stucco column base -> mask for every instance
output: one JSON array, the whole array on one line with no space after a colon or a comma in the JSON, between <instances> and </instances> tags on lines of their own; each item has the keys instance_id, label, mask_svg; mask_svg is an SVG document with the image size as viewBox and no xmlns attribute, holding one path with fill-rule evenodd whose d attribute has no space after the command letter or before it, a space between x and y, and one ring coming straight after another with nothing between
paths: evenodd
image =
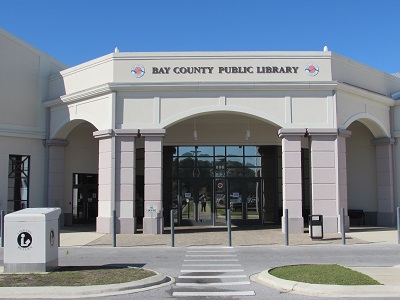
<instances>
[{"instance_id":1,"label":"stucco column base","mask_svg":"<svg viewBox=\"0 0 400 300\"><path fill-rule=\"evenodd\" d=\"M132 217L134 218L118 218L117 225L117 232L121 234L132 234L136 233L137 229L137 222L136 217Z\"/></svg>"},{"instance_id":2,"label":"stucco column base","mask_svg":"<svg viewBox=\"0 0 400 300\"><path fill-rule=\"evenodd\" d=\"M396 224L395 217L395 213L391 212L378 212L377 215L377 226L388 227L394 227Z\"/></svg>"},{"instance_id":3,"label":"stucco column base","mask_svg":"<svg viewBox=\"0 0 400 300\"><path fill-rule=\"evenodd\" d=\"M111 221L111 217L97 217L96 220L96 232L99 233L111 233L111 226L110 228Z\"/></svg>"},{"instance_id":4,"label":"stucco column base","mask_svg":"<svg viewBox=\"0 0 400 300\"><path fill-rule=\"evenodd\" d=\"M324 233L336 233L340 232L340 226L338 225L340 221L340 217L338 216L323 216L323 227Z\"/></svg>"},{"instance_id":5,"label":"stucco column base","mask_svg":"<svg viewBox=\"0 0 400 300\"><path fill-rule=\"evenodd\" d=\"M162 234L163 232L163 228L164 218L162 217L144 217L143 220L143 234Z\"/></svg>"},{"instance_id":6,"label":"stucco column base","mask_svg":"<svg viewBox=\"0 0 400 300\"><path fill-rule=\"evenodd\" d=\"M288 220L289 226L289 234L300 234L304 233L304 219L303 217L291 218L289 216ZM285 232L285 218L286 217L282 216L282 232Z\"/></svg>"}]
</instances>

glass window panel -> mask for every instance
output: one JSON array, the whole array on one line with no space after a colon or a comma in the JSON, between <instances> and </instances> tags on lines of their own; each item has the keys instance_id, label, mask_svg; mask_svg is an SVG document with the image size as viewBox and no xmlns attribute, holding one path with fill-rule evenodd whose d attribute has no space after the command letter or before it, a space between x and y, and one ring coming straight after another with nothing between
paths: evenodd
<instances>
[{"instance_id":1,"label":"glass window panel","mask_svg":"<svg viewBox=\"0 0 400 300\"><path fill-rule=\"evenodd\" d=\"M224 177L225 175L225 158L216 158L215 163L215 177Z\"/></svg>"},{"instance_id":2,"label":"glass window panel","mask_svg":"<svg viewBox=\"0 0 400 300\"><path fill-rule=\"evenodd\" d=\"M198 156L214 156L214 154L213 147L211 146L199 146L198 149Z\"/></svg>"},{"instance_id":3,"label":"glass window panel","mask_svg":"<svg viewBox=\"0 0 400 300\"><path fill-rule=\"evenodd\" d=\"M243 177L243 168L227 168L226 176L229 177Z\"/></svg>"},{"instance_id":4,"label":"glass window panel","mask_svg":"<svg viewBox=\"0 0 400 300\"><path fill-rule=\"evenodd\" d=\"M199 171L200 176L198 177L209 178L214 176L214 169L212 168L199 168L200 173Z\"/></svg>"},{"instance_id":5,"label":"glass window panel","mask_svg":"<svg viewBox=\"0 0 400 300\"><path fill-rule=\"evenodd\" d=\"M227 146L226 148L227 156L243 156L243 147L241 146Z\"/></svg>"},{"instance_id":6,"label":"glass window panel","mask_svg":"<svg viewBox=\"0 0 400 300\"><path fill-rule=\"evenodd\" d=\"M225 146L215 146L215 156L225 156Z\"/></svg>"},{"instance_id":7,"label":"glass window panel","mask_svg":"<svg viewBox=\"0 0 400 300\"><path fill-rule=\"evenodd\" d=\"M179 147L178 148L178 156L194 156L195 146L181 146Z\"/></svg>"},{"instance_id":8,"label":"glass window panel","mask_svg":"<svg viewBox=\"0 0 400 300\"><path fill-rule=\"evenodd\" d=\"M182 178L192 178L193 176L193 172L194 168L180 168L178 172L178 176Z\"/></svg>"},{"instance_id":9,"label":"glass window panel","mask_svg":"<svg viewBox=\"0 0 400 300\"><path fill-rule=\"evenodd\" d=\"M214 161L213 157L198 157L198 166L201 167L213 167L213 163Z\"/></svg>"},{"instance_id":10,"label":"glass window panel","mask_svg":"<svg viewBox=\"0 0 400 300\"><path fill-rule=\"evenodd\" d=\"M261 169L259 168L247 168L249 167L245 168L245 177L260 177Z\"/></svg>"},{"instance_id":11,"label":"glass window panel","mask_svg":"<svg viewBox=\"0 0 400 300\"><path fill-rule=\"evenodd\" d=\"M245 156L259 156L258 149L258 147L254 146L245 146L244 148Z\"/></svg>"},{"instance_id":12,"label":"glass window panel","mask_svg":"<svg viewBox=\"0 0 400 300\"><path fill-rule=\"evenodd\" d=\"M245 166L260 166L261 164L261 157L245 157Z\"/></svg>"},{"instance_id":13,"label":"glass window panel","mask_svg":"<svg viewBox=\"0 0 400 300\"><path fill-rule=\"evenodd\" d=\"M188 157L181 157L183 158L179 158L179 167L182 168L182 167L185 168L192 167L193 169L194 165L194 161L195 162L194 158Z\"/></svg>"},{"instance_id":14,"label":"glass window panel","mask_svg":"<svg viewBox=\"0 0 400 300\"><path fill-rule=\"evenodd\" d=\"M227 157L226 165L230 167L238 167L243 166L243 157Z\"/></svg>"}]
</instances>

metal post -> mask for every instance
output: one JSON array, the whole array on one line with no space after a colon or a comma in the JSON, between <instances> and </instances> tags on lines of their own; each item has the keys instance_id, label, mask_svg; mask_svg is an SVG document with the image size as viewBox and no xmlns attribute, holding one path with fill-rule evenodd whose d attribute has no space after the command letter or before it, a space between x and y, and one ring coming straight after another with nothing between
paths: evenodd
<instances>
[{"instance_id":1,"label":"metal post","mask_svg":"<svg viewBox=\"0 0 400 300\"><path fill-rule=\"evenodd\" d=\"M398 239L398 244L400 244L400 207L397 207L397 223Z\"/></svg>"},{"instance_id":2,"label":"metal post","mask_svg":"<svg viewBox=\"0 0 400 300\"><path fill-rule=\"evenodd\" d=\"M171 209L170 214L170 219L171 235L171 247L174 247L175 243L174 242L174 209Z\"/></svg>"},{"instance_id":3,"label":"metal post","mask_svg":"<svg viewBox=\"0 0 400 300\"><path fill-rule=\"evenodd\" d=\"M342 241L342 245L345 245L346 244L345 231L346 226L345 215L345 208L342 208L341 211L341 225Z\"/></svg>"},{"instance_id":4,"label":"metal post","mask_svg":"<svg viewBox=\"0 0 400 300\"><path fill-rule=\"evenodd\" d=\"M227 221L228 233L228 246L230 247L232 246L231 229L231 211L229 208L227 211L228 217Z\"/></svg>"},{"instance_id":5,"label":"metal post","mask_svg":"<svg viewBox=\"0 0 400 300\"><path fill-rule=\"evenodd\" d=\"M0 241L0 247L4 247L4 217L5 213L4 210L1 210L0 217L0 236L1 234Z\"/></svg>"},{"instance_id":6,"label":"metal post","mask_svg":"<svg viewBox=\"0 0 400 300\"><path fill-rule=\"evenodd\" d=\"M284 217L285 223L285 245L288 246L289 244L289 226L288 213L288 209L285 209Z\"/></svg>"},{"instance_id":7,"label":"metal post","mask_svg":"<svg viewBox=\"0 0 400 300\"><path fill-rule=\"evenodd\" d=\"M61 218L59 218L58 221L58 247L60 247L61 243L60 239L61 241Z\"/></svg>"},{"instance_id":8,"label":"metal post","mask_svg":"<svg viewBox=\"0 0 400 300\"><path fill-rule=\"evenodd\" d=\"M113 212L112 225L112 247L116 247L116 211L114 208Z\"/></svg>"}]
</instances>

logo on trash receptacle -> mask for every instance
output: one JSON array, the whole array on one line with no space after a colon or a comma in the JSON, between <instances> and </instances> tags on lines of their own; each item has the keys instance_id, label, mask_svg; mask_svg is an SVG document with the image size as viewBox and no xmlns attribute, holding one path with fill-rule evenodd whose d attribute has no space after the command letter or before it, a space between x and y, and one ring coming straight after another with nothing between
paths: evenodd
<instances>
[{"instance_id":1,"label":"logo on trash receptacle","mask_svg":"<svg viewBox=\"0 0 400 300\"><path fill-rule=\"evenodd\" d=\"M18 248L21 250L29 250L31 249L32 241L32 236L29 230L21 230L17 238L17 242L19 246Z\"/></svg>"}]
</instances>

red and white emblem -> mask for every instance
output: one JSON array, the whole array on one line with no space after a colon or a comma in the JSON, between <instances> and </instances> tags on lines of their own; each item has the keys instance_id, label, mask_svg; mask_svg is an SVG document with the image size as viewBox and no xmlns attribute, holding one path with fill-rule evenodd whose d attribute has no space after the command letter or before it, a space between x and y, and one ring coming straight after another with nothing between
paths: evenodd
<instances>
[{"instance_id":1,"label":"red and white emblem","mask_svg":"<svg viewBox=\"0 0 400 300\"><path fill-rule=\"evenodd\" d=\"M313 62L309 62L311 63L307 64L305 70L309 76L316 76L319 72L319 68L317 64Z\"/></svg>"},{"instance_id":2,"label":"red and white emblem","mask_svg":"<svg viewBox=\"0 0 400 300\"><path fill-rule=\"evenodd\" d=\"M136 65L132 67L131 72L132 73L134 77L138 78L142 77L145 73L145 69L142 65L138 64L136 64Z\"/></svg>"}]
</instances>

